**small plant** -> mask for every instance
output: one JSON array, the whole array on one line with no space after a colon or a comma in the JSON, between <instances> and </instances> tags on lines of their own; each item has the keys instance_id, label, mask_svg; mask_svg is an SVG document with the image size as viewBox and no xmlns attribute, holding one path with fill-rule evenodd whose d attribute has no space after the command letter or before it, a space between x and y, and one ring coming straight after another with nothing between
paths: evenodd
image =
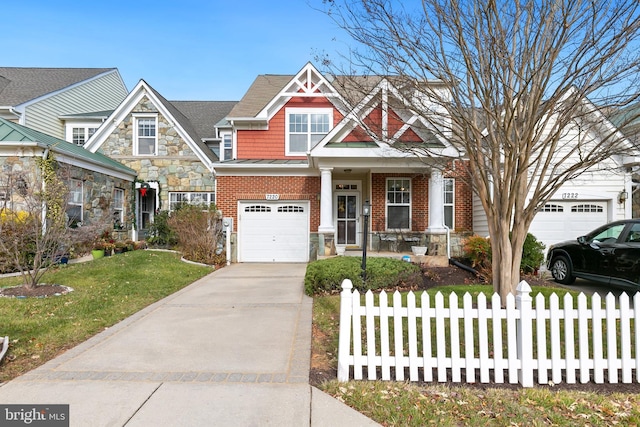
<instances>
[{"instance_id":1,"label":"small plant","mask_svg":"<svg viewBox=\"0 0 640 427\"><path fill-rule=\"evenodd\" d=\"M491 266L491 245L489 239L475 235L467 238L464 243L463 248L465 255L471 262L472 268L486 268Z\"/></svg>"},{"instance_id":2,"label":"small plant","mask_svg":"<svg viewBox=\"0 0 640 427\"><path fill-rule=\"evenodd\" d=\"M530 233L528 233L523 246L523 251L521 263L521 271L529 274L538 272L537 271L544 261L544 253L545 245L539 241Z\"/></svg>"},{"instance_id":3,"label":"small plant","mask_svg":"<svg viewBox=\"0 0 640 427\"><path fill-rule=\"evenodd\" d=\"M162 211L154 216L154 222L150 225L147 242L152 246L165 247L173 247L179 242L176 233L170 228L169 221L170 215L169 211Z\"/></svg>"},{"instance_id":4,"label":"small plant","mask_svg":"<svg viewBox=\"0 0 640 427\"><path fill-rule=\"evenodd\" d=\"M491 274L491 244L489 239L474 235L466 239L463 248L466 257L471 261L472 267L480 271L485 275ZM523 252L520 267L521 272L528 274L535 273L544 261L544 251L545 245L539 241L529 232L523 245Z\"/></svg>"}]
</instances>

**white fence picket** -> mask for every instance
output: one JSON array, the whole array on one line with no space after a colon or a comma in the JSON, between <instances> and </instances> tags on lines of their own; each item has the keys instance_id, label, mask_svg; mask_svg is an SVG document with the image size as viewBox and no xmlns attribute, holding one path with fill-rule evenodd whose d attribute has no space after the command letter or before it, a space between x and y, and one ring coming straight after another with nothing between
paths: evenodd
<instances>
[{"instance_id":1,"label":"white fence picket","mask_svg":"<svg viewBox=\"0 0 640 427\"><path fill-rule=\"evenodd\" d=\"M450 294L445 309L445 296L438 292L432 301L426 291L421 294L419 307L414 292L407 293L405 306L399 292L395 291L390 307L387 292L381 292L377 299L370 290L364 296L364 305L359 291L352 291L352 282L345 280L341 294L340 332L338 354L338 380L347 381L351 376L360 381L366 365L368 380L390 380L393 366L395 380L404 381L407 369L410 381L434 381L434 370L438 382L461 382L463 370L466 382L477 382L476 370L482 383L490 382L503 383L506 370L510 384L519 382L525 387L533 386L535 375L539 384L579 381L603 383L606 371L608 383L640 381L640 293L635 294L632 304L625 293L617 300L612 294L606 295L604 307L598 294L591 296L591 308L585 294L578 295L576 307L570 294L564 295L562 310L558 295L551 294L548 309L543 295L536 295L534 308L530 287L524 281L518 285L517 296L508 295L504 309L499 294L491 296L491 307L487 307L486 297L482 294L475 299L467 292L460 301L455 293ZM491 342L489 338L489 324L492 331Z\"/></svg>"},{"instance_id":2,"label":"white fence picket","mask_svg":"<svg viewBox=\"0 0 640 427\"><path fill-rule=\"evenodd\" d=\"M590 379L590 370L593 366L593 360L589 358L589 322L590 312L588 309L587 299L585 293L580 293L578 297L578 311L579 315L578 322L579 367L580 371L580 383L587 383Z\"/></svg>"},{"instance_id":3,"label":"white fence picket","mask_svg":"<svg viewBox=\"0 0 640 427\"><path fill-rule=\"evenodd\" d=\"M536 301L535 315L536 319L536 339L537 361L538 382L541 384L549 384L549 371L551 368L551 360L548 355L547 336L547 321L548 317L546 307L546 301L543 294L539 293L536 297L535 301Z\"/></svg>"},{"instance_id":4,"label":"white fence picket","mask_svg":"<svg viewBox=\"0 0 640 427\"><path fill-rule=\"evenodd\" d=\"M428 293L423 292L421 296L422 340L423 345L422 349L423 365L423 375L424 381L433 382L433 369L436 365L436 361L433 356L431 334L432 317L430 313L431 311L430 298Z\"/></svg>"},{"instance_id":5,"label":"white fence picket","mask_svg":"<svg viewBox=\"0 0 640 427\"><path fill-rule=\"evenodd\" d=\"M606 313L605 317L607 340L607 369L609 383L618 383L618 367L616 363L617 353L617 328L615 314L616 314L615 299L612 293L608 293L605 298L605 307Z\"/></svg>"},{"instance_id":6,"label":"white fence picket","mask_svg":"<svg viewBox=\"0 0 640 427\"><path fill-rule=\"evenodd\" d=\"M379 296L380 312L380 338L381 360L382 380L387 381L391 379L390 369L392 362L390 353L389 330L389 316L388 297L386 292L382 291Z\"/></svg>"},{"instance_id":7,"label":"white fence picket","mask_svg":"<svg viewBox=\"0 0 640 427\"><path fill-rule=\"evenodd\" d=\"M479 294L477 299L478 315L478 350L479 358L480 380L481 383L486 383L490 382L490 374L491 360L489 355L488 322L490 312L487 308L485 294Z\"/></svg>"}]
</instances>

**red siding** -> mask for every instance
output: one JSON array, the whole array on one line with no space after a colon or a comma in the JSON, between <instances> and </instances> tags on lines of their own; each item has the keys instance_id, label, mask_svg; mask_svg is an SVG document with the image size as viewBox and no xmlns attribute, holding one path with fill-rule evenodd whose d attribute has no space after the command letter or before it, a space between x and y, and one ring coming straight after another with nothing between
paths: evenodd
<instances>
[{"instance_id":1,"label":"red siding","mask_svg":"<svg viewBox=\"0 0 640 427\"><path fill-rule=\"evenodd\" d=\"M238 130L237 135L237 159L305 159L305 156L285 156L285 124L286 122L285 111L286 107L302 108L332 108L331 103L325 98L301 97L292 99L272 117L267 130ZM334 109L333 117L335 126L342 118L339 112Z\"/></svg>"}]
</instances>

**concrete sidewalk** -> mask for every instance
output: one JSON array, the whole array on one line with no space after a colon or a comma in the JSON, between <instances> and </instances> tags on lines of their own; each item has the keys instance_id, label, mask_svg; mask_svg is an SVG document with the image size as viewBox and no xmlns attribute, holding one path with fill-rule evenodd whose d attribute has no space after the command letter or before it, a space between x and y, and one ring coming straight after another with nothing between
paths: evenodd
<instances>
[{"instance_id":1,"label":"concrete sidewalk","mask_svg":"<svg viewBox=\"0 0 640 427\"><path fill-rule=\"evenodd\" d=\"M0 387L0 404L70 404L70 426L263 426L364 426L377 424L308 384L311 338L312 299L302 294L306 264L234 264L211 274L178 292L150 306L38 368Z\"/></svg>"}]
</instances>

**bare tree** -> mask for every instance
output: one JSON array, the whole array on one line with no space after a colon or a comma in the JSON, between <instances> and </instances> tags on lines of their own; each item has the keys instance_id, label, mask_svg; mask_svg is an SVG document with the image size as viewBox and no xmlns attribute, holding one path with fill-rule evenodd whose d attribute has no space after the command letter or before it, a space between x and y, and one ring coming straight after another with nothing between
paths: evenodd
<instances>
[{"instance_id":1,"label":"bare tree","mask_svg":"<svg viewBox=\"0 0 640 427\"><path fill-rule=\"evenodd\" d=\"M9 268L20 272L26 288L31 289L35 288L48 268L57 262L69 243L69 234L66 222L65 210L69 193L65 183L65 169L59 167L50 153L46 158L35 158L36 167L29 171L8 172L3 178L3 185L8 191L0 211L0 267Z\"/></svg>"},{"instance_id":2,"label":"bare tree","mask_svg":"<svg viewBox=\"0 0 640 427\"><path fill-rule=\"evenodd\" d=\"M430 0L399 2L387 0L324 1L325 12L359 44L339 60L324 56L321 64L337 75L360 75L349 82L351 92L363 80L361 75L394 76L390 80L403 94L404 108L419 113L431 132L454 144L465 159L472 185L486 213L491 238L494 288L503 298L514 290L519 279L523 242L536 213L565 182L602 165L613 155L625 155L631 147L618 130L608 125L606 114L623 109L638 100L640 5L639 1L605 0ZM404 145L403 149L429 161L437 157L428 147ZM620 114L619 130L638 117ZM573 144L565 144L569 138L584 138ZM580 128L577 134L568 130Z\"/></svg>"}]
</instances>

